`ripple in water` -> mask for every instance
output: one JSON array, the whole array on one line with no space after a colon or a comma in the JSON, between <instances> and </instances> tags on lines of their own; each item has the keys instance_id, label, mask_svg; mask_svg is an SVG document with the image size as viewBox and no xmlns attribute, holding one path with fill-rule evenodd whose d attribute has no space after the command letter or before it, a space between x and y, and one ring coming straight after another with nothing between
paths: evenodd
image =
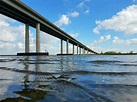
<instances>
[{"instance_id":1,"label":"ripple in water","mask_svg":"<svg viewBox=\"0 0 137 102\"><path fill-rule=\"evenodd\" d=\"M0 87L1 85L0 92L0 102L8 102L15 101L13 102L23 101L56 102L136 102L137 98L136 99L137 91L137 72L136 68L137 64L136 58L137 56L67 56L55 56L39 57L33 56L35 57L19 57L13 56L15 57L0 57Z\"/></svg>"}]
</instances>

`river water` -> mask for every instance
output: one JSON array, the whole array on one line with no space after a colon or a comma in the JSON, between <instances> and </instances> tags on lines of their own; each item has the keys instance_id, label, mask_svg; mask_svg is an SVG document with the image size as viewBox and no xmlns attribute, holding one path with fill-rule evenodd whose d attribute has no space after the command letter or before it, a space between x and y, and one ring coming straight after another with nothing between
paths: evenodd
<instances>
[{"instance_id":1,"label":"river water","mask_svg":"<svg viewBox=\"0 0 137 102\"><path fill-rule=\"evenodd\" d=\"M84 56L32 56L28 57L22 56L0 56L0 101L3 102L137 102L137 55L86 55Z\"/></svg>"}]
</instances>

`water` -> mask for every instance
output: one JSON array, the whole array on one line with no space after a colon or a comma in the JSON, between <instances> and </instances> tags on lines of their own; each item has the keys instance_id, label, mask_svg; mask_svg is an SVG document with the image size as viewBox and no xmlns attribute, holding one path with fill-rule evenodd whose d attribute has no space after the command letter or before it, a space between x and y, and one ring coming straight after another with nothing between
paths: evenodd
<instances>
[{"instance_id":1,"label":"water","mask_svg":"<svg viewBox=\"0 0 137 102\"><path fill-rule=\"evenodd\" d=\"M137 98L137 55L118 55L120 56L113 55L109 56L103 55L94 55L86 56L45 56L47 57L41 56L22 57L16 56L0 56L0 102L27 102L29 101L34 102L136 102Z\"/></svg>"}]
</instances>

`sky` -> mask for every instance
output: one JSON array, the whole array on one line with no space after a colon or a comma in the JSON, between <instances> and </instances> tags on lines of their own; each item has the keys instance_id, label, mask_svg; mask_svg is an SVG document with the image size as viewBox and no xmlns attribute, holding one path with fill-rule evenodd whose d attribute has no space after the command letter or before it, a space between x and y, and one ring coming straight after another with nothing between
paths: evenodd
<instances>
[{"instance_id":1,"label":"sky","mask_svg":"<svg viewBox=\"0 0 137 102\"><path fill-rule=\"evenodd\" d=\"M137 52L137 0L20 0L24 3L44 17L48 20L73 37L88 47L95 51L99 53L102 52L110 51L125 52L131 52L129 51ZM19 52L25 52L25 47L24 43L25 37L25 25L22 23L7 17L1 14L0 15L0 29L1 33L0 40L0 55L3 54L15 54ZM60 53L60 39L54 37L50 35L43 32L40 32L41 36L41 52L47 51L51 54L55 54ZM35 52L36 48L36 36L36 32L35 28L30 27L30 52ZM66 53L66 43L67 42L63 41L63 47L64 53ZM72 51L72 44L69 44L69 53L73 52ZM76 52L76 46L75 48L75 54Z\"/></svg>"}]
</instances>

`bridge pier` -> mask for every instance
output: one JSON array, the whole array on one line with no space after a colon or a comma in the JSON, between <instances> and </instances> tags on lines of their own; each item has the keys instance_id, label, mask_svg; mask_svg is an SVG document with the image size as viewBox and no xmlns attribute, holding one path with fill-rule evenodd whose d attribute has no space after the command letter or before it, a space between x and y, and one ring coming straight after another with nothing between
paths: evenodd
<instances>
[{"instance_id":1,"label":"bridge pier","mask_svg":"<svg viewBox=\"0 0 137 102\"><path fill-rule=\"evenodd\" d=\"M63 40L61 38L61 54L63 54Z\"/></svg>"},{"instance_id":2,"label":"bridge pier","mask_svg":"<svg viewBox=\"0 0 137 102\"><path fill-rule=\"evenodd\" d=\"M70 54L69 51L69 39L66 40L66 54L63 54L63 40L61 39L60 52L61 53L56 55L75 55L74 54L74 44L73 47L73 52Z\"/></svg>"},{"instance_id":3,"label":"bridge pier","mask_svg":"<svg viewBox=\"0 0 137 102\"><path fill-rule=\"evenodd\" d=\"M66 53L67 55L69 51L68 50L68 46L69 40L67 38L66 45Z\"/></svg>"},{"instance_id":4,"label":"bridge pier","mask_svg":"<svg viewBox=\"0 0 137 102\"><path fill-rule=\"evenodd\" d=\"M29 40L29 24L25 24L25 53L17 53L18 56L27 56L40 55L48 55L48 53L43 52L42 54L40 51L40 23L37 23L36 28L36 52L31 52L30 54Z\"/></svg>"},{"instance_id":5,"label":"bridge pier","mask_svg":"<svg viewBox=\"0 0 137 102\"><path fill-rule=\"evenodd\" d=\"M36 53L40 53L40 23L37 23L36 28Z\"/></svg>"},{"instance_id":6,"label":"bridge pier","mask_svg":"<svg viewBox=\"0 0 137 102\"><path fill-rule=\"evenodd\" d=\"M79 45L77 45L77 55L78 53L78 49Z\"/></svg>"},{"instance_id":7,"label":"bridge pier","mask_svg":"<svg viewBox=\"0 0 137 102\"><path fill-rule=\"evenodd\" d=\"M29 24L25 24L25 53L29 53Z\"/></svg>"},{"instance_id":8,"label":"bridge pier","mask_svg":"<svg viewBox=\"0 0 137 102\"><path fill-rule=\"evenodd\" d=\"M85 55L85 49L83 47L83 55Z\"/></svg>"},{"instance_id":9,"label":"bridge pier","mask_svg":"<svg viewBox=\"0 0 137 102\"><path fill-rule=\"evenodd\" d=\"M73 46L73 56L75 52L74 51L74 43Z\"/></svg>"},{"instance_id":10,"label":"bridge pier","mask_svg":"<svg viewBox=\"0 0 137 102\"><path fill-rule=\"evenodd\" d=\"M79 53L81 56L81 48L79 48Z\"/></svg>"}]
</instances>

